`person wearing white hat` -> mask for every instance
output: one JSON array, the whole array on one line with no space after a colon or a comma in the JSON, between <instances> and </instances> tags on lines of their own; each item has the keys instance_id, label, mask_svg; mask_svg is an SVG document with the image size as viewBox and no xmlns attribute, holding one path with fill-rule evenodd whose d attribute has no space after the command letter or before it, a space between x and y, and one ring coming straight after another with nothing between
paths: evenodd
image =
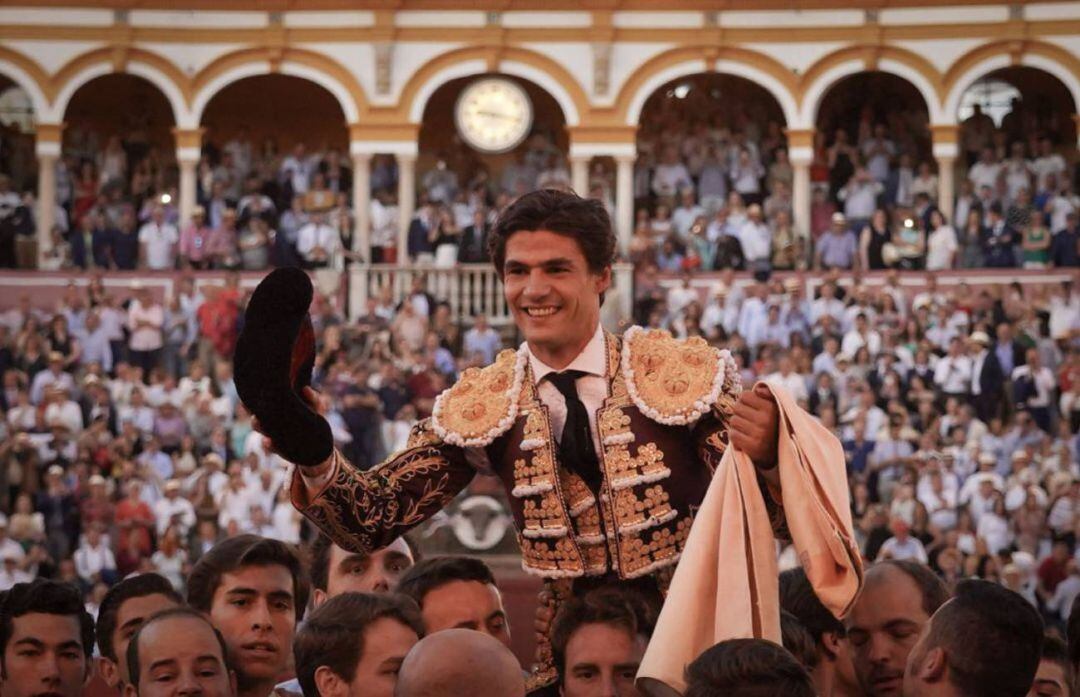
<instances>
[{"instance_id":1,"label":"person wearing white hat","mask_svg":"<svg viewBox=\"0 0 1080 697\"><path fill-rule=\"evenodd\" d=\"M181 482L176 479L169 479L164 486L164 496L154 503L154 511L158 536L163 535L170 526L174 527L182 539L186 539L192 527L196 521L196 516L192 503L186 498L181 495Z\"/></svg>"},{"instance_id":2,"label":"person wearing white hat","mask_svg":"<svg viewBox=\"0 0 1080 697\"><path fill-rule=\"evenodd\" d=\"M8 518L4 513L0 512L0 559L14 558L20 564L24 561L25 555L23 548L20 544L8 536Z\"/></svg>"},{"instance_id":3,"label":"person wearing white hat","mask_svg":"<svg viewBox=\"0 0 1080 697\"><path fill-rule=\"evenodd\" d=\"M999 360L994 352L989 350L991 341L987 333L976 329L968 339L969 354L972 361L972 372L970 394L980 420L987 422L1000 413L1004 395L1004 385L1005 377Z\"/></svg>"},{"instance_id":4,"label":"person wearing white hat","mask_svg":"<svg viewBox=\"0 0 1080 697\"><path fill-rule=\"evenodd\" d=\"M64 370L64 355L54 351L47 354L48 366L46 370L39 370L34 376L30 391L31 402L35 405L41 404L47 387L54 385L66 386L70 390L74 390L75 384L72 375Z\"/></svg>"}]
</instances>

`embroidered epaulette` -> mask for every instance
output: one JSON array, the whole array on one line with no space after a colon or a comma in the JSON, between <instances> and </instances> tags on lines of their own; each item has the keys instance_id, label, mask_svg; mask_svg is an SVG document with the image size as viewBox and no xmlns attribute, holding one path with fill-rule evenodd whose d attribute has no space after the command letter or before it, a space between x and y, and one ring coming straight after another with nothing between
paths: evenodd
<instances>
[{"instance_id":1,"label":"embroidered epaulette","mask_svg":"<svg viewBox=\"0 0 1080 697\"><path fill-rule=\"evenodd\" d=\"M724 396L737 397L741 387L738 371L730 352L713 347L700 337L677 339L665 330L632 327L624 333L621 363L629 395L640 411L652 420L669 425L684 425L694 423Z\"/></svg>"},{"instance_id":2,"label":"embroidered epaulette","mask_svg":"<svg viewBox=\"0 0 1080 697\"><path fill-rule=\"evenodd\" d=\"M435 402L430 423L437 435L447 443L463 447L486 446L512 426L518 411L518 399L524 374L525 358L522 351L504 350L498 354L494 363L482 368L467 368L454 385L440 394Z\"/></svg>"}]
</instances>

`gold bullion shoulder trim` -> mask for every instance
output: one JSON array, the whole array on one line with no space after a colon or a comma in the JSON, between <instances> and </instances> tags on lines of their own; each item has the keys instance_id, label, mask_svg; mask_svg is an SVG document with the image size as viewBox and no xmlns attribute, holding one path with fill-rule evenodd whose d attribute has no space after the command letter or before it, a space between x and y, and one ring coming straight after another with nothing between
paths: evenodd
<instances>
[{"instance_id":1,"label":"gold bullion shoulder trim","mask_svg":"<svg viewBox=\"0 0 1080 697\"><path fill-rule=\"evenodd\" d=\"M622 369L630 397L641 412L654 421L669 425L687 425L695 422L708 412L723 394L731 390L737 395L739 377L729 351L716 349L699 337L678 340L665 330L640 328L635 326L625 332L622 353Z\"/></svg>"},{"instance_id":2,"label":"gold bullion shoulder trim","mask_svg":"<svg viewBox=\"0 0 1080 697\"><path fill-rule=\"evenodd\" d=\"M447 443L461 447L484 447L511 428L518 413L518 399L524 377L527 354L524 346L517 351L505 350L499 353L494 363L483 368L470 368L464 371L455 385L441 393L435 402L431 419L432 429Z\"/></svg>"}]
</instances>

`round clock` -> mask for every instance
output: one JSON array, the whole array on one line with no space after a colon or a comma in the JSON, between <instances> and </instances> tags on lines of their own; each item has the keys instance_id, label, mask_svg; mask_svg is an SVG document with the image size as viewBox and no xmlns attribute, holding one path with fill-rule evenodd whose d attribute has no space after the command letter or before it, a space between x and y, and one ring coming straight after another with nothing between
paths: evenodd
<instances>
[{"instance_id":1,"label":"round clock","mask_svg":"<svg viewBox=\"0 0 1080 697\"><path fill-rule=\"evenodd\" d=\"M488 153L501 153L512 149L524 140L531 130L533 118L533 107L527 94L517 83L501 78L484 78L469 84L459 97L455 107L455 122L461 137L474 149Z\"/></svg>"}]
</instances>

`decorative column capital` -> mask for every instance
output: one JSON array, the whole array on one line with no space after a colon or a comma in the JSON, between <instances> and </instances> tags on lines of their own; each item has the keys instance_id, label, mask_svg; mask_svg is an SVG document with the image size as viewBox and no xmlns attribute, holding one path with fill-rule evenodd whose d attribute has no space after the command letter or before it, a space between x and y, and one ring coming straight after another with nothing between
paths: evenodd
<instances>
[{"instance_id":1,"label":"decorative column capital","mask_svg":"<svg viewBox=\"0 0 1080 697\"><path fill-rule=\"evenodd\" d=\"M36 123L35 128L35 153L38 158L56 158L61 155L62 145L62 134L66 124L62 123Z\"/></svg>"},{"instance_id":2,"label":"decorative column capital","mask_svg":"<svg viewBox=\"0 0 1080 697\"><path fill-rule=\"evenodd\" d=\"M172 132L176 143L176 154L178 162L182 165L190 163L197 163L202 156L202 143L206 128L201 127L191 129L173 128Z\"/></svg>"}]
</instances>

